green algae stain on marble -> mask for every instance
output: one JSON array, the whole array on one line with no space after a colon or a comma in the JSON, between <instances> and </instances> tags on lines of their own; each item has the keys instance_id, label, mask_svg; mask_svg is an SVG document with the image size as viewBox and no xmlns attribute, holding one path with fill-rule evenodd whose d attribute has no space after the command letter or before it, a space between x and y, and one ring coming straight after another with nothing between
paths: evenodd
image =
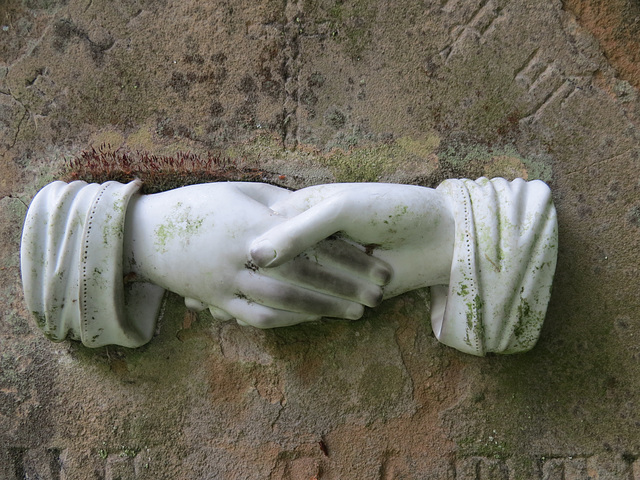
<instances>
[{"instance_id":1,"label":"green algae stain on marble","mask_svg":"<svg viewBox=\"0 0 640 480\"><path fill-rule=\"evenodd\" d=\"M166 253L168 244L176 240L184 242L188 242L189 238L199 234L204 218L191 216L191 207L182 208L182 204L178 204L172 213L166 217L165 222L157 227L154 232L155 238L155 244L159 252Z\"/></svg>"},{"instance_id":2,"label":"green algae stain on marble","mask_svg":"<svg viewBox=\"0 0 640 480\"><path fill-rule=\"evenodd\" d=\"M475 346L471 340L471 338L476 339L476 342L484 343L484 331L483 308L484 305L480 295L476 294L472 301L466 303L467 310L466 313L466 332L464 341L470 348L475 348Z\"/></svg>"},{"instance_id":3,"label":"green algae stain on marble","mask_svg":"<svg viewBox=\"0 0 640 480\"><path fill-rule=\"evenodd\" d=\"M506 350L505 353L517 352L524 346L531 346L536 344L544 320L544 316L537 310L533 309L525 298L521 298L518 307L518 320L513 330L514 338L510 349Z\"/></svg>"}]
</instances>

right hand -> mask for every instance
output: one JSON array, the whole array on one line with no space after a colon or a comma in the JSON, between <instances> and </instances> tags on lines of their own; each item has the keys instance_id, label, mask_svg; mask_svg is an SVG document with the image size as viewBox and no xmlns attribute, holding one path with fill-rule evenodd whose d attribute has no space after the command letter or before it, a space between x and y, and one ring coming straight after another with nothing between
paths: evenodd
<instances>
[{"instance_id":1,"label":"right hand","mask_svg":"<svg viewBox=\"0 0 640 480\"><path fill-rule=\"evenodd\" d=\"M432 188L406 185L363 183L359 184L331 184L305 188L283 198L271 206L273 210L290 219L259 236L251 245L252 257L257 265L271 268L281 265L323 239L338 232L357 243L367 246L367 250L393 267L393 278L385 288L385 299L416 288L448 283L452 260L455 228L452 212L447 199Z\"/></svg>"}]
</instances>

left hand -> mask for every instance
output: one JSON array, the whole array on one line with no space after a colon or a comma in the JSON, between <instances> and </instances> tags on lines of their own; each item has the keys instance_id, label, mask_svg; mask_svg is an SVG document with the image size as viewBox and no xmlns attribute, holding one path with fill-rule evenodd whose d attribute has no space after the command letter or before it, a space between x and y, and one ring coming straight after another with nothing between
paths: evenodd
<instances>
[{"instance_id":1,"label":"left hand","mask_svg":"<svg viewBox=\"0 0 640 480\"><path fill-rule=\"evenodd\" d=\"M281 199L270 208L291 219L264 233L250 245L252 257L260 267L276 267L288 261L296 255L325 238L339 232L355 242L366 246L377 257L387 262L393 269L392 281L385 287L385 299L416 288L448 283L453 253L455 225L451 209L445 196L430 188L406 185L368 183L332 184L305 188Z\"/></svg>"},{"instance_id":2,"label":"left hand","mask_svg":"<svg viewBox=\"0 0 640 480\"><path fill-rule=\"evenodd\" d=\"M269 207L294 193L271 185L255 183L214 183L185 187L157 194L136 197L130 202L125 230L125 245L130 245L131 268L138 276L187 298L190 306L209 306L214 315L225 318L235 317L240 323L266 328L288 325L317 319L323 316L356 319L363 315L364 305L375 306L382 300L382 287L390 278L390 269L384 262L369 256L352 245L340 240L326 241L307 249L299 256L293 256L277 268L265 270L252 262L249 252L250 243L260 235L283 224L287 219Z\"/></svg>"}]
</instances>

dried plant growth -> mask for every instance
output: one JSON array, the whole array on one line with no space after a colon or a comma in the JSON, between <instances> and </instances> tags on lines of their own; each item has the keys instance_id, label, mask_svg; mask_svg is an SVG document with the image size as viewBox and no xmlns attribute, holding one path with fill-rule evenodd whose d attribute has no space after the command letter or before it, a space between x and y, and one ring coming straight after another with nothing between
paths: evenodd
<instances>
[{"instance_id":1,"label":"dried plant growth","mask_svg":"<svg viewBox=\"0 0 640 480\"><path fill-rule=\"evenodd\" d=\"M102 145L97 149L93 148L83 151L65 165L61 178L65 181L82 180L89 182L101 183L111 180L125 183L137 178L143 181L143 193L154 193L197 183L227 181L262 181L269 182L271 175L261 170L237 165L235 161L212 154L204 156L188 152L179 152L172 156L155 155L148 152L118 150L114 150L108 145Z\"/></svg>"}]
</instances>

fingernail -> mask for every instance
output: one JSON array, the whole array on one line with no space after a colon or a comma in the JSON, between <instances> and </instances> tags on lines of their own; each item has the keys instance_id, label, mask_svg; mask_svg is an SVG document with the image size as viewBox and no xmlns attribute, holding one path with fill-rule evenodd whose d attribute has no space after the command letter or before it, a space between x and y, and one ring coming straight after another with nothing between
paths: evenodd
<instances>
[{"instance_id":1,"label":"fingernail","mask_svg":"<svg viewBox=\"0 0 640 480\"><path fill-rule=\"evenodd\" d=\"M209 310L212 316L215 320L221 321L225 321L229 320L233 318L233 316L227 312L219 308L213 306L209 306Z\"/></svg>"},{"instance_id":2,"label":"fingernail","mask_svg":"<svg viewBox=\"0 0 640 480\"><path fill-rule=\"evenodd\" d=\"M378 266L373 269L371 274L374 282L381 286L387 285L390 281L392 276L392 272L386 267L382 266Z\"/></svg>"},{"instance_id":3,"label":"fingernail","mask_svg":"<svg viewBox=\"0 0 640 480\"><path fill-rule=\"evenodd\" d=\"M376 289L368 293L367 298L364 304L370 307L375 307L379 305L382 301L383 299L383 290L380 288L376 288Z\"/></svg>"},{"instance_id":4,"label":"fingernail","mask_svg":"<svg viewBox=\"0 0 640 480\"><path fill-rule=\"evenodd\" d=\"M345 315L347 319L356 320L361 318L364 313L364 308L362 305L358 304L354 304L348 308Z\"/></svg>"},{"instance_id":5,"label":"fingernail","mask_svg":"<svg viewBox=\"0 0 640 480\"><path fill-rule=\"evenodd\" d=\"M275 248L272 243L267 240L261 240L252 246L250 253L255 263L259 266L264 268L268 267L276 260L277 256L277 252Z\"/></svg>"}]
</instances>

